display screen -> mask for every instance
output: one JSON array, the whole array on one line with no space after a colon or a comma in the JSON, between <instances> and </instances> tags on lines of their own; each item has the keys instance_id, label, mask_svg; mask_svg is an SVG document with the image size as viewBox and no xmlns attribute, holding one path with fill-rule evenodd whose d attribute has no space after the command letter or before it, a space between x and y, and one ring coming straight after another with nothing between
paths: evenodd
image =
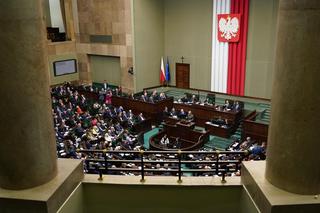
<instances>
[{"instance_id":1,"label":"display screen","mask_svg":"<svg viewBox=\"0 0 320 213\"><path fill-rule=\"evenodd\" d=\"M53 63L54 68L54 72L55 76L59 76L63 75L72 74L77 72L77 63L76 59L72 59L68 60L56 61Z\"/></svg>"}]
</instances>

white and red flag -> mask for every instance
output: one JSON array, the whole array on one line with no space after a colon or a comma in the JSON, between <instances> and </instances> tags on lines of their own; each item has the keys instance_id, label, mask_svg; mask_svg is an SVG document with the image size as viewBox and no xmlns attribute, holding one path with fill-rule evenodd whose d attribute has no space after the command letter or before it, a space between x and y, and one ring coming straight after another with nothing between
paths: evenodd
<instances>
[{"instance_id":1,"label":"white and red flag","mask_svg":"<svg viewBox=\"0 0 320 213\"><path fill-rule=\"evenodd\" d=\"M160 83L163 84L166 80L165 70L164 65L163 57L161 57L161 61L160 74Z\"/></svg>"},{"instance_id":2,"label":"white and red flag","mask_svg":"<svg viewBox=\"0 0 320 213\"><path fill-rule=\"evenodd\" d=\"M213 40L212 44L211 89L213 91L237 95L244 95L245 81L246 59L247 40L248 28L249 4L249 0L213 0Z\"/></svg>"}]
</instances>

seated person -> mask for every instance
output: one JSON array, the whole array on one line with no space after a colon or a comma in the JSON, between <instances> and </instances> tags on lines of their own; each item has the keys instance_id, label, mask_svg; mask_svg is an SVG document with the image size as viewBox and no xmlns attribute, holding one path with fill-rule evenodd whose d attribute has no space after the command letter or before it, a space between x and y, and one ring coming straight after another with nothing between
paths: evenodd
<instances>
[{"instance_id":1,"label":"seated person","mask_svg":"<svg viewBox=\"0 0 320 213\"><path fill-rule=\"evenodd\" d=\"M194 104L199 102L199 97L195 95L192 95L191 100L190 102L194 103Z\"/></svg>"},{"instance_id":2,"label":"seated person","mask_svg":"<svg viewBox=\"0 0 320 213\"><path fill-rule=\"evenodd\" d=\"M121 120L124 122L128 121L128 117L126 111L123 111L122 114Z\"/></svg>"},{"instance_id":3,"label":"seated person","mask_svg":"<svg viewBox=\"0 0 320 213\"><path fill-rule=\"evenodd\" d=\"M75 131L75 135L78 137L81 137L85 134L85 130L82 126L80 122L77 124L77 128L76 126L74 133Z\"/></svg>"},{"instance_id":4,"label":"seated person","mask_svg":"<svg viewBox=\"0 0 320 213\"><path fill-rule=\"evenodd\" d=\"M169 143L169 139L166 134L161 138L160 143L162 145L167 146Z\"/></svg>"},{"instance_id":5,"label":"seated person","mask_svg":"<svg viewBox=\"0 0 320 213\"><path fill-rule=\"evenodd\" d=\"M170 114L170 113L167 106L164 108L163 114L163 118L165 118L171 115Z\"/></svg>"},{"instance_id":6,"label":"seated person","mask_svg":"<svg viewBox=\"0 0 320 213\"><path fill-rule=\"evenodd\" d=\"M245 141L241 143L240 148L242 150L247 150L252 144L251 138L249 137L247 137Z\"/></svg>"},{"instance_id":7,"label":"seated person","mask_svg":"<svg viewBox=\"0 0 320 213\"><path fill-rule=\"evenodd\" d=\"M165 144L167 147L170 143L168 136L165 140Z\"/></svg>"},{"instance_id":8,"label":"seated person","mask_svg":"<svg viewBox=\"0 0 320 213\"><path fill-rule=\"evenodd\" d=\"M223 106L217 105L215 106L215 110L220 111L224 110L223 109Z\"/></svg>"},{"instance_id":9,"label":"seated person","mask_svg":"<svg viewBox=\"0 0 320 213\"><path fill-rule=\"evenodd\" d=\"M228 101L230 100L226 100L224 105L224 109L227 110L232 110L233 109L233 105Z\"/></svg>"},{"instance_id":10,"label":"seated person","mask_svg":"<svg viewBox=\"0 0 320 213\"><path fill-rule=\"evenodd\" d=\"M124 95L122 93L122 88L119 84L118 89L118 95L120 96Z\"/></svg>"},{"instance_id":11,"label":"seated person","mask_svg":"<svg viewBox=\"0 0 320 213\"><path fill-rule=\"evenodd\" d=\"M155 103L154 96L150 96L148 100L148 102L153 103Z\"/></svg>"},{"instance_id":12,"label":"seated person","mask_svg":"<svg viewBox=\"0 0 320 213\"><path fill-rule=\"evenodd\" d=\"M146 97L148 97L148 93L147 90L143 90L143 95Z\"/></svg>"},{"instance_id":13,"label":"seated person","mask_svg":"<svg viewBox=\"0 0 320 213\"><path fill-rule=\"evenodd\" d=\"M194 116L191 111L188 111L188 113L186 117L186 120L191 121L195 120L194 119Z\"/></svg>"},{"instance_id":14,"label":"seated person","mask_svg":"<svg viewBox=\"0 0 320 213\"><path fill-rule=\"evenodd\" d=\"M119 122L118 121L115 125L115 128L116 132L120 133L121 132L124 130L122 126L121 126Z\"/></svg>"},{"instance_id":15,"label":"seated person","mask_svg":"<svg viewBox=\"0 0 320 213\"><path fill-rule=\"evenodd\" d=\"M110 87L109 86L106 80L104 80L103 87L104 90L106 90Z\"/></svg>"},{"instance_id":16,"label":"seated person","mask_svg":"<svg viewBox=\"0 0 320 213\"><path fill-rule=\"evenodd\" d=\"M181 109L178 115L178 118L183 119L185 119L187 115L187 113L182 109Z\"/></svg>"},{"instance_id":17,"label":"seated person","mask_svg":"<svg viewBox=\"0 0 320 213\"><path fill-rule=\"evenodd\" d=\"M159 96L157 92L157 90L154 90L151 95L150 98L151 99L155 102L159 100Z\"/></svg>"},{"instance_id":18,"label":"seated person","mask_svg":"<svg viewBox=\"0 0 320 213\"><path fill-rule=\"evenodd\" d=\"M112 100L111 102L112 98L112 93L113 92L109 91L106 93L105 100L105 104L111 104Z\"/></svg>"},{"instance_id":19,"label":"seated person","mask_svg":"<svg viewBox=\"0 0 320 213\"><path fill-rule=\"evenodd\" d=\"M265 143L264 143L261 145L260 145L257 143L256 143L252 146L251 146L249 150L250 150L253 155L260 155L264 153L265 145Z\"/></svg>"},{"instance_id":20,"label":"seated person","mask_svg":"<svg viewBox=\"0 0 320 213\"><path fill-rule=\"evenodd\" d=\"M192 102L192 95L188 93L185 93L185 96L180 99L181 102L186 103Z\"/></svg>"},{"instance_id":21,"label":"seated person","mask_svg":"<svg viewBox=\"0 0 320 213\"><path fill-rule=\"evenodd\" d=\"M141 122L145 120L145 119L142 113L141 112L138 116L138 121Z\"/></svg>"},{"instance_id":22,"label":"seated person","mask_svg":"<svg viewBox=\"0 0 320 213\"><path fill-rule=\"evenodd\" d=\"M134 115L131 109L130 109L127 114L127 118L130 120L133 120L134 119Z\"/></svg>"},{"instance_id":23,"label":"seated person","mask_svg":"<svg viewBox=\"0 0 320 213\"><path fill-rule=\"evenodd\" d=\"M220 125L224 128L228 128L230 124L230 123L228 119L224 119L224 124Z\"/></svg>"},{"instance_id":24,"label":"seated person","mask_svg":"<svg viewBox=\"0 0 320 213\"><path fill-rule=\"evenodd\" d=\"M225 125L225 120L222 119L220 115L219 118L213 119L212 118L211 123L215 124L220 126Z\"/></svg>"},{"instance_id":25,"label":"seated person","mask_svg":"<svg viewBox=\"0 0 320 213\"><path fill-rule=\"evenodd\" d=\"M178 149L180 149L181 148L181 144L180 139L181 138L177 137L173 145L173 148Z\"/></svg>"},{"instance_id":26,"label":"seated person","mask_svg":"<svg viewBox=\"0 0 320 213\"><path fill-rule=\"evenodd\" d=\"M236 111L240 111L242 107L241 106L239 102L237 100L234 105L234 108L232 108Z\"/></svg>"},{"instance_id":27,"label":"seated person","mask_svg":"<svg viewBox=\"0 0 320 213\"><path fill-rule=\"evenodd\" d=\"M98 99L101 103L102 102L105 100L106 90L103 88L99 91L99 95Z\"/></svg>"},{"instance_id":28,"label":"seated person","mask_svg":"<svg viewBox=\"0 0 320 213\"><path fill-rule=\"evenodd\" d=\"M170 112L170 116L173 117L177 117L177 113L175 109L176 108L172 108Z\"/></svg>"},{"instance_id":29,"label":"seated person","mask_svg":"<svg viewBox=\"0 0 320 213\"><path fill-rule=\"evenodd\" d=\"M140 100L146 102L147 102L148 98L147 96L143 95L142 94Z\"/></svg>"},{"instance_id":30,"label":"seated person","mask_svg":"<svg viewBox=\"0 0 320 213\"><path fill-rule=\"evenodd\" d=\"M113 138L113 137L110 132L112 131L108 130L105 134L104 137L105 141L110 142L112 142Z\"/></svg>"},{"instance_id":31,"label":"seated person","mask_svg":"<svg viewBox=\"0 0 320 213\"><path fill-rule=\"evenodd\" d=\"M130 99L134 100L135 98L134 99L134 94L132 93L130 93L129 98Z\"/></svg>"},{"instance_id":32,"label":"seated person","mask_svg":"<svg viewBox=\"0 0 320 213\"><path fill-rule=\"evenodd\" d=\"M210 101L208 97L204 100L203 104L205 105L209 105L210 103Z\"/></svg>"},{"instance_id":33,"label":"seated person","mask_svg":"<svg viewBox=\"0 0 320 213\"><path fill-rule=\"evenodd\" d=\"M165 94L166 93L161 92L159 96L159 99L160 101L166 99L167 98Z\"/></svg>"}]
</instances>

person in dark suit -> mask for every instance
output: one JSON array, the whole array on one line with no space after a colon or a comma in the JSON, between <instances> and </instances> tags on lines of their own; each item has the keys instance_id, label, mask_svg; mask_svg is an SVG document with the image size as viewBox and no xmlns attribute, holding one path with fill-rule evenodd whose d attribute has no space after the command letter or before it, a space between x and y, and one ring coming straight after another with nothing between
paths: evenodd
<instances>
[{"instance_id":1,"label":"person in dark suit","mask_svg":"<svg viewBox=\"0 0 320 213\"><path fill-rule=\"evenodd\" d=\"M193 121L194 120L194 116L191 111L188 111L188 113L186 117L187 120L189 121Z\"/></svg>"},{"instance_id":2,"label":"person in dark suit","mask_svg":"<svg viewBox=\"0 0 320 213\"><path fill-rule=\"evenodd\" d=\"M154 100L152 101L155 102L159 101L159 96L157 92L157 90L154 90L151 96L150 95L150 99Z\"/></svg>"},{"instance_id":3,"label":"person in dark suit","mask_svg":"<svg viewBox=\"0 0 320 213\"><path fill-rule=\"evenodd\" d=\"M189 100L187 96L186 95L179 100L183 103L185 103L189 102Z\"/></svg>"},{"instance_id":4,"label":"person in dark suit","mask_svg":"<svg viewBox=\"0 0 320 213\"><path fill-rule=\"evenodd\" d=\"M232 104L230 104L229 100L226 100L224 105L224 109L227 110L232 110L233 107Z\"/></svg>"},{"instance_id":5,"label":"person in dark suit","mask_svg":"<svg viewBox=\"0 0 320 213\"><path fill-rule=\"evenodd\" d=\"M147 102L147 97L145 95L141 95L141 96L140 100L146 102Z\"/></svg>"},{"instance_id":6,"label":"person in dark suit","mask_svg":"<svg viewBox=\"0 0 320 213\"><path fill-rule=\"evenodd\" d=\"M124 122L128 121L128 117L126 111L123 111L122 114L122 119Z\"/></svg>"},{"instance_id":7,"label":"person in dark suit","mask_svg":"<svg viewBox=\"0 0 320 213\"><path fill-rule=\"evenodd\" d=\"M216 124L220 126L225 124L225 120L222 119L220 115L219 118L213 119L212 119L211 123Z\"/></svg>"},{"instance_id":8,"label":"person in dark suit","mask_svg":"<svg viewBox=\"0 0 320 213\"><path fill-rule=\"evenodd\" d=\"M170 116L172 117L176 117L177 116L177 112L176 112L175 108L172 108L170 112Z\"/></svg>"},{"instance_id":9,"label":"person in dark suit","mask_svg":"<svg viewBox=\"0 0 320 213\"><path fill-rule=\"evenodd\" d=\"M138 117L138 121L141 122L145 120L145 119L142 113L140 113Z\"/></svg>"},{"instance_id":10,"label":"person in dark suit","mask_svg":"<svg viewBox=\"0 0 320 213\"><path fill-rule=\"evenodd\" d=\"M237 101L236 100L234 107L235 112L236 111L240 111L241 110L241 106L239 102Z\"/></svg>"},{"instance_id":11,"label":"person in dark suit","mask_svg":"<svg viewBox=\"0 0 320 213\"><path fill-rule=\"evenodd\" d=\"M170 115L170 113L167 106L164 108L163 115L163 119L169 117Z\"/></svg>"},{"instance_id":12,"label":"person in dark suit","mask_svg":"<svg viewBox=\"0 0 320 213\"><path fill-rule=\"evenodd\" d=\"M150 103L155 103L154 96L150 96L148 100Z\"/></svg>"},{"instance_id":13,"label":"person in dark suit","mask_svg":"<svg viewBox=\"0 0 320 213\"><path fill-rule=\"evenodd\" d=\"M130 99L134 100L135 98L134 99L134 94L132 93L130 93L129 98Z\"/></svg>"},{"instance_id":14,"label":"person in dark suit","mask_svg":"<svg viewBox=\"0 0 320 213\"><path fill-rule=\"evenodd\" d=\"M190 102L195 104L196 103L200 102L199 101L199 97L195 96L197 95L192 95Z\"/></svg>"},{"instance_id":15,"label":"person in dark suit","mask_svg":"<svg viewBox=\"0 0 320 213\"><path fill-rule=\"evenodd\" d=\"M107 80L104 80L103 87L105 91L109 88L107 87L109 87L107 82L105 81Z\"/></svg>"},{"instance_id":16,"label":"person in dark suit","mask_svg":"<svg viewBox=\"0 0 320 213\"><path fill-rule=\"evenodd\" d=\"M181 109L178 115L179 118L181 119L185 119L187 115L185 111L182 109Z\"/></svg>"},{"instance_id":17,"label":"person in dark suit","mask_svg":"<svg viewBox=\"0 0 320 213\"><path fill-rule=\"evenodd\" d=\"M82 134L83 136L85 132L84 127L83 129L81 123L78 123L76 128L75 129L75 135L80 138L81 136L82 138Z\"/></svg>"}]
</instances>

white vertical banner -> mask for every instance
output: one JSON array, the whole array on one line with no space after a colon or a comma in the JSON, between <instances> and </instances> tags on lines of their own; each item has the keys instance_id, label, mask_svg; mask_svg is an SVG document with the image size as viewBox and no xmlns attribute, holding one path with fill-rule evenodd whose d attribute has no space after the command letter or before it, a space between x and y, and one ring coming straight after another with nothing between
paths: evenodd
<instances>
[{"instance_id":1,"label":"white vertical banner","mask_svg":"<svg viewBox=\"0 0 320 213\"><path fill-rule=\"evenodd\" d=\"M228 42L219 42L217 35L218 31L218 27L217 14L226 14L230 13L230 0L213 0L213 16L212 49L212 55L211 78L211 91L226 93L227 91L227 85L228 63Z\"/></svg>"},{"instance_id":2,"label":"white vertical banner","mask_svg":"<svg viewBox=\"0 0 320 213\"><path fill-rule=\"evenodd\" d=\"M61 9L60 0L49 0L50 15L51 21L51 27L59 27L59 31L61 32L65 32L65 28L62 15Z\"/></svg>"}]
</instances>

